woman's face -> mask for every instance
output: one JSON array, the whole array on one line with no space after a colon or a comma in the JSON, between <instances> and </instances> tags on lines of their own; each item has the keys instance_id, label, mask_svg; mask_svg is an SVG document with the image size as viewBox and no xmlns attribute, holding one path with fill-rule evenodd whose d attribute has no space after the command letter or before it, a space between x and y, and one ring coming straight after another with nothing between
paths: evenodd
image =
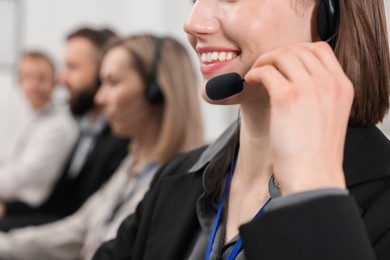
<instances>
[{"instance_id":1,"label":"woman's face","mask_svg":"<svg viewBox=\"0 0 390 260\"><path fill-rule=\"evenodd\" d=\"M211 102L204 93L204 86L207 80L219 75L230 72L236 72L243 77L248 71L259 56L271 50L297 42L307 42L312 41L312 15L314 7L313 1L309 0L298 1L288 0L196 0L185 24L184 28L188 35L189 41L199 57L200 63L200 69L203 76L203 86L202 95L207 101ZM218 102L219 103L235 103L258 98L261 93L255 88L245 87L244 91L234 97Z\"/></svg>"},{"instance_id":2,"label":"woman's face","mask_svg":"<svg viewBox=\"0 0 390 260\"><path fill-rule=\"evenodd\" d=\"M95 98L95 102L103 107L104 112L109 122L112 129L116 135L124 137L133 137L141 132L148 115L147 102L144 93L144 83L138 72L132 68L131 58L128 52L122 47L115 47L107 53L103 59L100 73L102 81L102 85Z\"/></svg>"}]
</instances>

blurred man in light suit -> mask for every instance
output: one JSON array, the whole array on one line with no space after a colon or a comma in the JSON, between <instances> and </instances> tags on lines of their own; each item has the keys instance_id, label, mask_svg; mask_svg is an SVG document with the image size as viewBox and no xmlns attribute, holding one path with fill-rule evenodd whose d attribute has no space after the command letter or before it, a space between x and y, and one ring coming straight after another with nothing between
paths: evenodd
<instances>
[{"instance_id":1,"label":"blurred man in light suit","mask_svg":"<svg viewBox=\"0 0 390 260\"><path fill-rule=\"evenodd\" d=\"M55 107L52 102L53 91L56 84L56 76L54 64L50 58L42 52L36 51L28 51L22 55L19 66L19 84L21 89L32 112L32 116L21 130L12 144L5 157L0 161L0 201L7 202L19 200L33 207L42 204L49 194L55 181L59 178L62 169L77 140L79 132L76 122L68 112Z\"/></svg>"}]
</instances>

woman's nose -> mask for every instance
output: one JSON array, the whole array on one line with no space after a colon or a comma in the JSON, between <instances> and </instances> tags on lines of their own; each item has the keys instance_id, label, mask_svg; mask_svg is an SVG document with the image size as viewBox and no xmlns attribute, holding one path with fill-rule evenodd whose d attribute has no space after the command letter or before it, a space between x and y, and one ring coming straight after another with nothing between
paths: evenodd
<instances>
[{"instance_id":1,"label":"woman's nose","mask_svg":"<svg viewBox=\"0 0 390 260\"><path fill-rule=\"evenodd\" d=\"M216 5L215 0L197 0L194 5L184 24L184 30L187 34L191 35L196 36L211 34L216 33L219 29L219 23L216 14Z\"/></svg>"}]
</instances>

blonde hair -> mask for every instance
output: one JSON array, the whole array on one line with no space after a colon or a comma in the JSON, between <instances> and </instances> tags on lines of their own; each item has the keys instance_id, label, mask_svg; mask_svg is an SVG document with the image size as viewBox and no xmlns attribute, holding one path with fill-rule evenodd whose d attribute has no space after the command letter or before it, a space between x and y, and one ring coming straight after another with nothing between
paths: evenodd
<instances>
[{"instance_id":1,"label":"blonde hair","mask_svg":"<svg viewBox=\"0 0 390 260\"><path fill-rule=\"evenodd\" d=\"M106 51L115 47L122 47L127 50L132 57L133 64L131 64L135 70L139 72L144 82L146 87L149 81L153 68L153 63L157 62L155 69L155 78L160 87L164 97L164 101L160 105L162 110L161 117L161 124L159 134L154 151L153 159L157 162L163 163L179 152L186 151L199 146L203 144L203 127L200 109L196 75L189 55L184 46L174 39L170 37L165 37L161 39L160 49L160 56L156 62L155 59L157 37L147 34L141 34L132 36L126 39L120 40L111 44Z\"/></svg>"}]
</instances>

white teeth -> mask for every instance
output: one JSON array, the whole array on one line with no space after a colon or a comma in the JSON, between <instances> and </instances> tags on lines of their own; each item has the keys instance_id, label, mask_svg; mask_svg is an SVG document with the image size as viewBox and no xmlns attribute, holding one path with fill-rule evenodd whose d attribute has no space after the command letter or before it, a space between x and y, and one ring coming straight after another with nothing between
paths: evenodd
<instances>
[{"instance_id":1,"label":"white teeth","mask_svg":"<svg viewBox=\"0 0 390 260\"><path fill-rule=\"evenodd\" d=\"M220 61L224 61L226 58L226 52L221 52L218 57L219 62Z\"/></svg>"},{"instance_id":2,"label":"white teeth","mask_svg":"<svg viewBox=\"0 0 390 260\"><path fill-rule=\"evenodd\" d=\"M211 58L212 53L208 52L210 53L207 53L207 62L211 62L212 61Z\"/></svg>"},{"instance_id":3,"label":"white teeth","mask_svg":"<svg viewBox=\"0 0 390 260\"><path fill-rule=\"evenodd\" d=\"M218 59L218 53L217 52L213 52L211 56L211 60L213 60L213 61Z\"/></svg>"},{"instance_id":4,"label":"white teeth","mask_svg":"<svg viewBox=\"0 0 390 260\"><path fill-rule=\"evenodd\" d=\"M203 53L201 55L201 62L206 63L204 62L220 61L228 61L232 59L237 56L234 52L219 52L213 51L215 52L211 52Z\"/></svg>"},{"instance_id":5,"label":"white teeth","mask_svg":"<svg viewBox=\"0 0 390 260\"><path fill-rule=\"evenodd\" d=\"M208 61L207 60L207 54L206 53L202 53L201 57L201 61L204 62Z\"/></svg>"},{"instance_id":6,"label":"white teeth","mask_svg":"<svg viewBox=\"0 0 390 260\"><path fill-rule=\"evenodd\" d=\"M233 57L233 53L229 52L226 57L226 60L231 60Z\"/></svg>"}]
</instances>

